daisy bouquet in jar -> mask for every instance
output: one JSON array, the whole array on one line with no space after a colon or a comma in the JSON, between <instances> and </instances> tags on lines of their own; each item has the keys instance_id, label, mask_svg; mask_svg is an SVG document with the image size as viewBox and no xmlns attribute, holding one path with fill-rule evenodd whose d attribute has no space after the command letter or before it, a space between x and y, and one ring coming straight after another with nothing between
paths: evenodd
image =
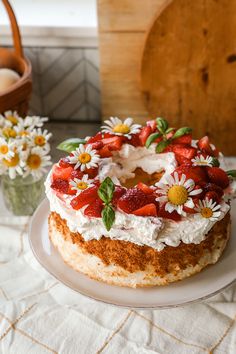
<instances>
[{"instance_id":1,"label":"daisy bouquet in jar","mask_svg":"<svg viewBox=\"0 0 236 354\"><path fill-rule=\"evenodd\" d=\"M3 115L0 115L0 174L2 177L2 191L6 207L16 215L31 215L34 211L43 197L44 189L43 185L44 181L44 177L48 167L51 165L50 147L49 140L52 134L42 128L47 119L35 116L28 116L24 119L18 116L17 112L6 111Z\"/></svg>"}]
</instances>

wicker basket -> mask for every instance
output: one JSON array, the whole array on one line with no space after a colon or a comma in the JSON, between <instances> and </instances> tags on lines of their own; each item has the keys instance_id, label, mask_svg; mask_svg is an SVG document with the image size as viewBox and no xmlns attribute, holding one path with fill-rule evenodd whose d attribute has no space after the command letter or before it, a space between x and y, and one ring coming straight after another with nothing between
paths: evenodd
<instances>
[{"instance_id":1,"label":"wicker basket","mask_svg":"<svg viewBox=\"0 0 236 354\"><path fill-rule=\"evenodd\" d=\"M19 29L14 13L10 4L7 0L2 0L8 15L10 21L14 45L14 49L12 50L4 48L0 48L0 68L8 68L16 71L21 77L16 83L9 87L5 92L0 94L0 114L8 110L15 110L23 117L27 115L29 100L32 89L32 85L31 74L32 70L31 65L28 59L24 57Z\"/></svg>"}]
</instances>

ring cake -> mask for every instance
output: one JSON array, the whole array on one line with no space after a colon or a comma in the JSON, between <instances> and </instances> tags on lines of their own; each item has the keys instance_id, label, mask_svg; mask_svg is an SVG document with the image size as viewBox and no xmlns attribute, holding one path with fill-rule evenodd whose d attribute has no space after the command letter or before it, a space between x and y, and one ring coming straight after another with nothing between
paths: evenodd
<instances>
[{"instance_id":1,"label":"ring cake","mask_svg":"<svg viewBox=\"0 0 236 354\"><path fill-rule=\"evenodd\" d=\"M75 270L85 274L94 279L119 286L138 287L164 285L190 276L201 271L205 267L218 261L226 245L230 235L230 200L235 191L234 171L225 172L223 156L206 136L198 140L192 140L191 128L185 127L177 129L170 127L164 118L148 121L144 127L133 123L133 119L128 118L123 121L117 118L110 118L95 136L83 139L70 139L60 144L59 148L68 152L68 156L60 159L53 167L46 180L46 193L50 203L49 230L50 240L66 263Z\"/></svg>"}]
</instances>

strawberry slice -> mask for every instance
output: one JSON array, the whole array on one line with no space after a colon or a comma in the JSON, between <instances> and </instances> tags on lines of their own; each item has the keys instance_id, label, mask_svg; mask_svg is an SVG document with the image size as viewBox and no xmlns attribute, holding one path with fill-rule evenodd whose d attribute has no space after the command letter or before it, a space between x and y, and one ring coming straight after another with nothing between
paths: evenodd
<instances>
[{"instance_id":1,"label":"strawberry slice","mask_svg":"<svg viewBox=\"0 0 236 354\"><path fill-rule=\"evenodd\" d=\"M98 132L97 134L89 138L86 144L87 146L87 144L91 144L96 142L102 140L103 136L101 132Z\"/></svg>"},{"instance_id":2,"label":"strawberry slice","mask_svg":"<svg viewBox=\"0 0 236 354\"><path fill-rule=\"evenodd\" d=\"M112 156L112 152L110 150L108 145L105 146L98 151L99 154L101 158L105 158L110 157Z\"/></svg>"},{"instance_id":3,"label":"strawberry slice","mask_svg":"<svg viewBox=\"0 0 236 354\"><path fill-rule=\"evenodd\" d=\"M70 179L72 179L72 180L76 178L78 179L82 179L82 178L84 174L83 172L78 169L74 170L71 171Z\"/></svg>"},{"instance_id":4,"label":"strawberry slice","mask_svg":"<svg viewBox=\"0 0 236 354\"><path fill-rule=\"evenodd\" d=\"M140 182L137 184L137 188L141 190L146 194L151 194L155 191L144 183Z\"/></svg>"},{"instance_id":5,"label":"strawberry slice","mask_svg":"<svg viewBox=\"0 0 236 354\"><path fill-rule=\"evenodd\" d=\"M58 178L58 179L53 180L52 185L51 183L51 188L56 191L64 194L67 194L69 188L69 184L68 181Z\"/></svg>"},{"instance_id":6,"label":"strawberry slice","mask_svg":"<svg viewBox=\"0 0 236 354\"><path fill-rule=\"evenodd\" d=\"M52 174L53 180L56 179L68 180L70 178L71 174L72 170L73 172L73 167L71 166L64 168L60 167L55 164L52 169Z\"/></svg>"},{"instance_id":7,"label":"strawberry slice","mask_svg":"<svg viewBox=\"0 0 236 354\"><path fill-rule=\"evenodd\" d=\"M190 160L196 155L197 151L196 149L190 146L182 144L173 144L171 148L174 153L185 158Z\"/></svg>"},{"instance_id":8,"label":"strawberry slice","mask_svg":"<svg viewBox=\"0 0 236 354\"><path fill-rule=\"evenodd\" d=\"M88 174L89 178L95 178L98 174L98 167L92 167L94 168L85 169L84 174Z\"/></svg>"},{"instance_id":9,"label":"strawberry slice","mask_svg":"<svg viewBox=\"0 0 236 354\"><path fill-rule=\"evenodd\" d=\"M210 191L205 194L205 199L211 200L211 198L214 202L219 203L220 203L220 198L218 194L214 191Z\"/></svg>"},{"instance_id":10,"label":"strawberry slice","mask_svg":"<svg viewBox=\"0 0 236 354\"><path fill-rule=\"evenodd\" d=\"M116 207L117 205L118 200L125 194L126 190L124 187L120 186L115 186L115 190L113 194L112 205Z\"/></svg>"},{"instance_id":11,"label":"strawberry slice","mask_svg":"<svg viewBox=\"0 0 236 354\"><path fill-rule=\"evenodd\" d=\"M134 188L128 189L124 195L119 199L117 204L118 208L129 214L133 212L133 211L143 207L143 206L147 204L154 203L155 199L155 196L147 195L142 191L135 187Z\"/></svg>"},{"instance_id":12,"label":"strawberry slice","mask_svg":"<svg viewBox=\"0 0 236 354\"><path fill-rule=\"evenodd\" d=\"M227 188L229 184L229 178L225 171L218 167L207 167L207 172L210 182L215 184L219 186L223 189Z\"/></svg>"},{"instance_id":13,"label":"strawberry slice","mask_svg":"<svg viewBox=\"0 0 236 354\"><path fill-rule=\"evenodd\" d=\"M176 221L180 221L181 219L181 215L180 215L175 211L174 211L171 213L169 213L169 212L165 210L165 204L167 203L165 203L161 205L158 212L158 217L160 217L170 219Z\"/></svg>"},{"instance_id":14,"label":"strawberry slice","mask_svg":"<svg viewBox=\"0 0 236 354\"><path fill-rule=\"evenodd\" d=\"M156 124L156 120L150 120L146 122L147 126L150 126L152 132L155 132L156 130L157 125Z\"/></svg>"},{"instance_id":15,"label":"strawberry slice","mask_svg":"<svg viewBox=\"0 0 236 354\"><path fill-rule=\"evenodd\" d=\"M103 204L101 200L99 199L95 199L92 204L88 205L84 211L84 214L89 217L93 217L97 218L101 217L101 213L103 208Z\"/></svg>"},{"instance_id":16,"label":"strawberry slice","mask_svg":"<svg viewBox=\"0 0 236 354\"><path fill-rule=\"evenodd\" d=\"M209 155L213 155L213 151L210 145L209 137L207 136L202 137L200 140L199 140L197 144L199 148L202 152L204 152Z\"/></svg>"},{"instance_id":17,"label":"strawberry slice","mask_svg":"<svg viewBox=\"0 0 236 354\"><path fill-rule=\"evenodd\" d=\"M97 150L101 149L104 145L102 141L97 141L90 144L90 146L91 146L93 150Z\"/></svg>"},{"instance_id":18,"label":"strawberry slice","mask_svg":"<svg viewBox=\"0 0 236 354\"><path fill-rule=\"evenodd\" d=\"M137 216L155 216L153 217L157 216L157 209L155 204L151 203L149 204L148 204L132 212L134 213L131 213Z\"/></svg>"},{"instance_id":19,"label":"strawberry slice","mask_svg":"<svg viewBox=\"0 0 236 354\"><path fill-rule=\"evenodd\" d=\"M98 186L93 186L87 189L86 189L79 194L79 195L72 199L71 204L72 208L76 210L78 210L84 206L92 203L98 198L97 194Z\"/></svg>"},{"instance_id":20,"label":"strawberry slice","mask_svg":"<svg viewBox=\"0 0 236 354\"><path fill-rule=\"evenodd\" d=\"M196 182L194 183L198 183L201 181L206 181L208 180L208 176L207 175L204 167L198 166L191 166L190 164L187 164L177 167L175 171L178 173L178 174L180 178L182 174L185 174L187 179L192 179Z\"/></svg>"},{"instance_id":21,"label":"strawberry slice","mask_svg":"<svg viewBox=\"0 0 236 354\"><path fill-rule=\"evenodd\" d=\"M176 154L175 153L175 158L177 161L179 165L183 165L190 164L191 166L191 160L184 157L180 155Z\"/></svg>"},{"instance_id":22,"label":"strawberry slice","mask_svg":"<svg viewBox=\"0 0 236 354\"><path fill-rule=\"evenodd\" d=\"M65 158L61 158L59 161L59 166L63 168L71 167L71 165L69 161L69 158L67 157L63 157Z\"/></svg>"},{"instance_id":23,"label":"strawberry slice","mask_svg":"<svg viewBox=\"0 0 236 354\"><path fill-rule=\"evenodd\" d=\"M133 145L135 147L137 147L141 145L140 138L139 140L139 135L137 134L132 134L131 137L131 139L126 138L124 142L128 144Z\"/></svg>"},{"instance_id":24,"label":"strawberry slice","mask_svg":"<svg viewBox=\"0 0 236 354\"><path fill-rule=\"evenodd\" d=\"M216 192L218 195L220 199L222 197L224 193L222 188L219 186L213 183L205 183L199 182L199 184L203 189L205 193L212 191Z\"/></svg>"},{"instance_id":25,"label":"strawberry slice","mask_svg":"<svg viewBox=\"0 0 236 354\"><path fill-rule=\"evenodd\" d=\"M146 126L142 128L139 134L139 138L142 146L144 146L146 142L147 139L152 132L152 130L150 126Z\"/></svg>"},{"instance_id":26,"label":"strawberry slice","mask_svg":"<svg viewBox=\"0 0 236 354\"><path fill-rule=\"evenodd\" d=\"M119 136L115 136L113 137L105 138L102 140L103 144L108 146L110 151L113 151L120 150L122 146L123 141L123 137Z\"/></svg>"},{"instance_id":27,"label":"strawberry slice","mask_svg":"<svg viewBox=\"0 0 236 354\"><path fill-rule=\"evenodd\" d=\"M192 134L188 134L184 135L178 138L174 139L172 143L175 144L185 144L190 145L192 141Z\"/></svg>"}]
</instances>

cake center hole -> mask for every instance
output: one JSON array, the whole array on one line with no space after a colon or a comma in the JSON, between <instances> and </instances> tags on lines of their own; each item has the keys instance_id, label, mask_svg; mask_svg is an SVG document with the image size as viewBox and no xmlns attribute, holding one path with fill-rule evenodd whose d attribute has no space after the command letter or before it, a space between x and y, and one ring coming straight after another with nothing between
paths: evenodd
<instances>
[{"instance_id":1,"label":"cake center hole","mask_svg":"<svg viewBox=\"0 0 236 354\"><path fill-rule=\"evenodd\" d=\"M122 185L127 188L131 188L138 184L138 182L140 182L144 183L149 186L153 185L160 180L162 176L164 173L164 171L152 173L153 174L149 174L141 169L142 168L136 168L134 172L135 176L135 177L128 179L124 182L123 181Z\"/></svg>"}]
</instances>

